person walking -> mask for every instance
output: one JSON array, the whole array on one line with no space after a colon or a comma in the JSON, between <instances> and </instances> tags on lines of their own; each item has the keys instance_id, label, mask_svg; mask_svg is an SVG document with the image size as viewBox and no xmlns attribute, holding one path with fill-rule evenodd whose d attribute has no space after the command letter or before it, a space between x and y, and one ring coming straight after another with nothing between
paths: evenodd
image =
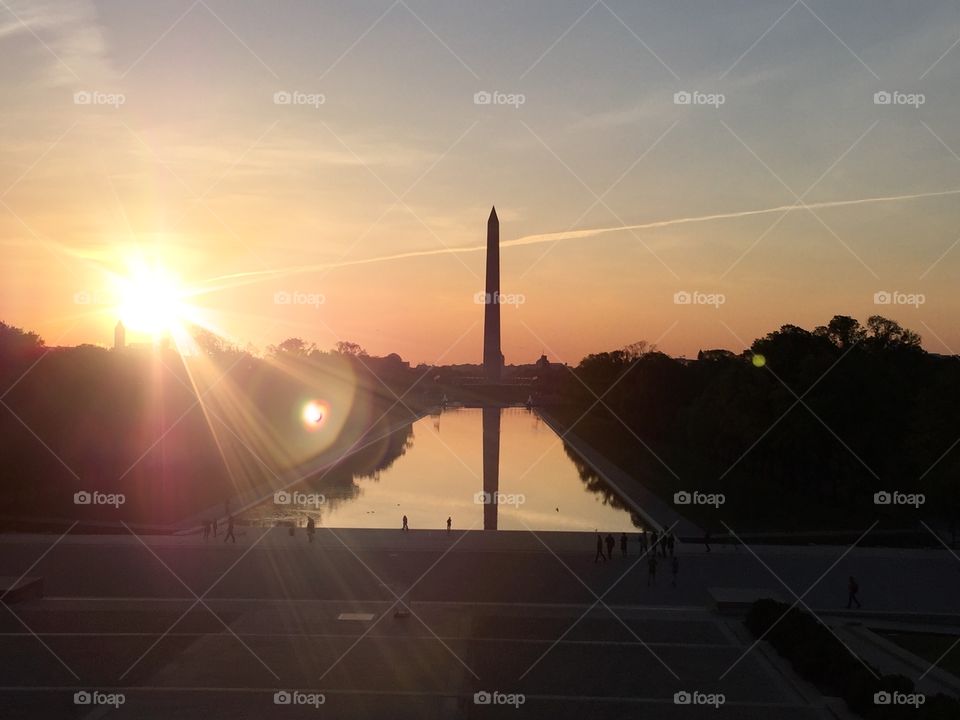
<instances>
[{"instance_id":1,"label":"person walking","mask_svg":"<svg viewBox=\"0 0 960 720\"><path fill-rule=\"evenodd\" d=\"M650 537L650 549L654 555L658 552L658 534L655 529L651 530Z\"/></svg>"},{"instance_id":2,"label":"person walking","mask_svg":"<svg viewBox=\"0 0 960 720\"><path fill-rule=\"evenodd\" d=\"M858 583L853 576L850 576L848 582L848 600L847 609L851 608L852 603L855 603L858 609L862 606L857 596L859 589Z\"/></svg>"},{"instance_id":3,"label":"person walking","mask_svg":"<svg viewBox=\"0 0 960 720\"><path fill-rule=\"evenodd\" d=\"M231 539L235 545L236 541L234 534L234 519L232 515L227 517L227 532L224 539L224 543Z\"/></svg>"},{"instance_id":4,"label":"person walking","mask_svg":"<svg viewBox=\"0 0 960 720\"><path fill-rule=\"evenodd\" d=\"M217 519L215 516L212 521L212 527L213 537L215 538L217 537L218 523Z\"/></svg>"},{"instance_id":5,"label":"person walking","mask_svg":"<svg viewBox=\"0 0 960 720\"><path fill-rule=\"evenodd\" d=\"M308 518L307 525L307 529L308 543L312 543L314 539L315 531L315 521L312 516Z\"/></svg>"},{"instance_id":6,"label":"person walking","mask_svg":"<svg viewBox=\"0 0 960 720\"><path fill-rule=\"evenodd\" d=\"M676 539L674 534L671 532L667 539L667 548L671 557L675 556L674 555L675 547L675 543Z\"/></svg>"},{"instance_id":7,"label":"person walking","mask_svg":"<svg viewBox=\"0 0 960 720\"><path fill-rule=\"evenodd\" d=\"M604 554L603 544L603 540L598 531L596 537L596 548L595 563L600 562L605 562L606 558Z\"/></svg>"},{"instance_id":8,"label":"person walking","mask_svg":"<svg viewBox=\"0 0 960 720\"><path fill-rule=\"evenodd\" d=\"M642 530L639 534L639 539L641 554L645 554L648 548L648 540L646 531Z\"/></svg>"},{"instance_id":9,"label":"person walking","mask_svg":"<svg viewBox=\"0 0 960 720\"><path fill-rule=\"evenodd\" d=\"M446 530L448 534L451 532L452 522L452 517L448 517L446 523Z\"/></svg>"},{"instance_id":10,"label":"person walking","mask_svg":"<svg viewBox=\"0 0 960 720\"><path fill-rule=\"evenodd\" d=\"M614 547L615 547L615 540L612 534L608 533L605 539L607 552L607 558L612 560Z\"/></svg>"},{"instance_id":11,"label":"person walking","mask_svg":"<svg viewBox=\"0 0 960 720\"><path fill-rule=\"evenodd\" d=\"M627 535L624 531L621 535L620 540L621 555L625 558L628 556L628 539Z\"/></svg>"},{"instance_id":12,"label":"person walking","mask_svg":"<svg viewBox=\"0 0 960 720\"><path fill-rule=\"evenodd\" d=\"M679 558L673 554L671 562L672 578L672 587L675 588L677 587L677 583L679 568Z\"/></svg>"},{"instance_id":13,"label":"person walking","mask_svg":"<svg viewBox=\"0 0 960 720\"><path fill-rule=\"evenodd\" d=\"M402 531L407 532L409 529L408 523L408 519L406 515L403 515L402 520Z\"/></svg>"},{"instance_id":14,"label":"person walking","mask_svg":"<svg viewBox=\"0 0 960 720\"><path fill-rule=\"evenodd\" d=\"M650 554L648 560L648 579L647 586L655 585L655 579L657 567L657 556L655 551Z\"/></svg>"}]
</instances>

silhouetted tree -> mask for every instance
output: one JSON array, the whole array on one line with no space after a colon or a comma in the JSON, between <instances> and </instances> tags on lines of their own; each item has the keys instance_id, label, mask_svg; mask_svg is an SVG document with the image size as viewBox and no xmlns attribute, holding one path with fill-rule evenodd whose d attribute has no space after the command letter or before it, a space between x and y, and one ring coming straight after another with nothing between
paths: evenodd
<instances>
[{"instance_id":1,"label":"silhouetted tree","mask_svg":"<svg viewBox=\"0 0 960 720\"><path fill-rule=\"evenodd\" d=\"M869 331L868 345L872 350L915 349L920 349L921 338L917 333L903 328L896 322L877 315L869 317L867 324Z\"/></svg>"},{"instance_id":2,"label":"silhouetted tree","mask_svg":"<svg viewBox=\"0 0 960 720\"><path fill-rule=\"evenodd\" d=\"M268 347L268 353L274 357L283 357L281 356L307 358L316 348L312 343L308 343L300 338L289 338L276 345L272 345Z\"/></svg>"},{"instance_id":3,"label":"silhouetted tree","mask_svg":"<svg viewBox=\"0 0 960 720\"><path fill-rule=\"evenodd\" d=\"M335 346L335 352L342 355L358 357L367 357L367 352L357 343L346 341L338 341Z\"/></svg>"},{"instance_id":4,"label":"silhouetted tree","mask_svg":"<svg viewBox=\"0 0 960 720\"><path fill-rule=\"evenodd\" d=\"M866 331L855 318L847 316L837 315L825 326L818 326L813 333L827 338L841 350L845 350L863 341L866 337Z\"/></svg>"},{"instance_id":5,"label":"silhouetted tree","mask_svg":"<svg viewBox=\"0 0 960 720\"><path fill-rule=\"evenodd\" d=\"M871 493L890 488L927 494L926 511L947 522L960 523L960 444L954 445L960 421L960 358L929 355L920 348L920 336L893 320L873 315L863 327L854 317L838 315L812 332L789 324L754 341L741 356L725 350L703 350L696 361L681 362L654 352L631 353L624 349L587 355L561 389L566 404L556 410L589 442L615 462L643 477L645 483L667 494L680 487L719 490L742 500L741 514L757 527L823 526L849 527L876 513Z\"/></svg>"}]
</instances>

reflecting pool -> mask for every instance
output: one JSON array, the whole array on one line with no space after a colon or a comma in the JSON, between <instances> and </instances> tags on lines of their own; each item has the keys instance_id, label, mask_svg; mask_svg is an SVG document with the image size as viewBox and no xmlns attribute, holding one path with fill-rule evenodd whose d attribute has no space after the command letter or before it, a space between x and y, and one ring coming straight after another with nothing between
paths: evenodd
<instances>
[{"instance_id":1,"label":"reflecting pool","mask_svg":"<svg viewBox=\"0 0 960 720\"><path fill-rule=\"evenodd\" d=\"M333 470L305 482L243 514L245 519L256 524L290 523L302 528L312 516L318 527L400 528L403 515L407 516L411 529L443 529L449 516L454 529L589 531L596 529L606 532L631 531L640 526L627 507L534 411L523 408L454 408L416 421L349 458Z\"/></svg>"}]
</instances>

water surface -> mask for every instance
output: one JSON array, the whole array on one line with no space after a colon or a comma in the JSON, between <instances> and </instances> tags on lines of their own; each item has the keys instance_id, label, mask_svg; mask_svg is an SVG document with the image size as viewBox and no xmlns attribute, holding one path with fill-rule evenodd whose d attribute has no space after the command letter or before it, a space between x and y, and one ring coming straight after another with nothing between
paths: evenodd
<instances>
[{"instance_id":1,"label":"water surface","mask_svg":"<svg viewBox=\"0 0 960 720\"><path fill-rule=\"evenodd\" d=\"M579 469L555 432L534 412L523 408L488 409L458 408L420 419L394 437L367 466L332 474L294 488L296 505L278 504L271 500L245 514L250 521L263 524L291 522L302 528L311 516L319 527L399 528L405 514L412 529L443 528L449 516L454 529L592 531L615 532L636 530L630 511L582 463ZM316 506L310 503L318 499L308 493L321 493L324 499Z\"/></svg>"}]
</instances>

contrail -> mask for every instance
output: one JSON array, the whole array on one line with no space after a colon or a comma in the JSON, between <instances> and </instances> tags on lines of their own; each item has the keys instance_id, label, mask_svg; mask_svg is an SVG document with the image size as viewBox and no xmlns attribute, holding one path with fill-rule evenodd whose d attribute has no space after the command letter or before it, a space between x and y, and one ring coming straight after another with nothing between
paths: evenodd
<instances>
[{"instance_id":1,"label":"contrail","mask_svg":"<svg viewBox=\"0 0 960 720\"><path fill-rule=\"evenodd\" d=\"M895 195L778 206L769 208L669 219L638 224L530 235L502 242L501 248L583 239L616 232L654 229L692 223L698 223L811 209L824 209L878 203L896 202L927 198L960 195L960 188L933 192ZM468 246L412 251L359 259L278 269L236 273L213 278L208 281L214 287L206 286L200 292L204 293L236 286L248 282L257 282L274 277L352 266L386 262L403 259L430 256L478 252L486 249L485 244Z\"/></svg>"}]
</instances>

